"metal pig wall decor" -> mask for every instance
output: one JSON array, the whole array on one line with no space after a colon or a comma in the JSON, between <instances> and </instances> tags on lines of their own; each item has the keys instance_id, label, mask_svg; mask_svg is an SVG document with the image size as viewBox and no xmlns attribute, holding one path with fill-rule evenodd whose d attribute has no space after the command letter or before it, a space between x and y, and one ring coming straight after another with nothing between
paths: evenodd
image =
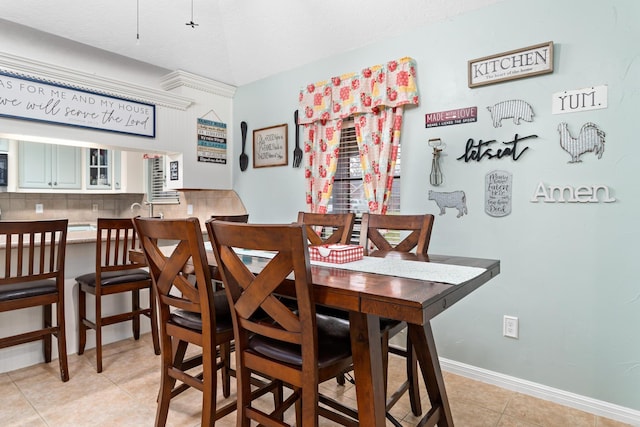
<instances>
[{"instance_id":1,"label":"metal pig wall decor","mask_svg":"<svg viewBox=\"0 0 640 427\"><path fill-rule=\"evenodd\" d=\"M598 126L590 122L585 123L581 128L578 136L574 138L568 129L567 123L563 122L558 125L558 131L560 135L560 147L564 150L572 157L569 163L581 163L580 156L588 152L593 152L599 160L604 152L605 144L605 132L601 130Z\"/></svg>"},{"instance_id":2,"label":"metal pig wall decor","mask_svg":"<svg viewBox=\"0 0 640 427\"><path fill-rule=\"evenodd\" d=\"M512 118L515 124L519 125L521 120L532 123L534 114L530 105L522 100L509 100L496 103L495 105L487 107L491 114L494 128L501 127L503 119Z\"/></svg>"},{"instance_id":3,"label":"metal pig wall decor","mask_svg":"<svg viewBox=\"0 0 640 427\"><path fill-rule=\"evenodd\" d=\"M454 208L458 210L457 218L459 218L467 213L466 198L464 191L442 192L437 192L429 189L428 196L428 200L434 200L440 210L440 215L444 215L446 212L446 208Z\"/></svg>"}]
</instances>

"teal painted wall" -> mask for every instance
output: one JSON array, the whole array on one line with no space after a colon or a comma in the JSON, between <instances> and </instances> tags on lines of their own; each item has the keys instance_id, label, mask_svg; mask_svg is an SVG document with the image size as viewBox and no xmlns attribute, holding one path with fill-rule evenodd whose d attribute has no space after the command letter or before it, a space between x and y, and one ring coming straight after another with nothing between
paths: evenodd
<instances>
[{"instance_id":1,"label":"teal painted wall","mask_svg":"<svg viewBox=\"0 0 640 427\"><path fill-rule=\"evenodd\" d=\"M506 0L491 6L412 31L382 43L336 56L239 88L234 99L234 124L244 120L249 124L249 146L252 130L288 122L290 154L293 149L293 115L300 86L409 55L417 61L421 107L406 111L402 139L402 212L438 212L434 203L427 200L431 156L426 140L439 136L447 145L441 162L446 181L437 191L465 190L469 214L457 219L452 211L436 218L430 252L501 259L502 274L433 321L439 356L640 411L640 289L633 265L637 262L640 212L638 120L640 87L640 25L640 2L629 0L586 2L579 0ZM234 184L254 222L294 221L298 210L305 210L303 168L281 167L241 170L235 161ZM555 48L555 71L551 74L472 89L467 87L467 60L553 40ZM568 164L569 156L559 147L558 123L567 122L574 136L585 122L594 122L606 132L606 147L602 160L586 153L581 164ZM467 138L508 141L515 135L539 135L525 144L530 148L517 162L507 159L465 163L455 159L463 154ZM616 203L530 203L540 181L550 185L608 185ZM608 109L552 116L552 93L608 84ZM484 213L484 174L497 168L513 173L513 212L508 217L494 218ZM487 106L509 99L523 99L533 107L535 120L518 126L505 119L501 128L493 128ZM425 129L425 113L477 105L478 123ZM520 339L502 338L502 315L516 315L520 320Z\"/></svg>"}]
</instances>

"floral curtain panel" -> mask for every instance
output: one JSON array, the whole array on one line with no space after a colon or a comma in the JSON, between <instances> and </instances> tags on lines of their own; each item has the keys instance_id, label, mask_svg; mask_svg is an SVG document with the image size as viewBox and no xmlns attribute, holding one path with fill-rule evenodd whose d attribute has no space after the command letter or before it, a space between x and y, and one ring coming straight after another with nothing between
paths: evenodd
<instances>
[{"instance_id":1,"label":"floral curtain panel","mask_svg":"<svg viewBox=\"0 0 640 427\"><path fill-rule=\"evenodd\" d=\"M401 128L403 105L419 105L419 96L416 81L416 68L414 59L407 57L366 68L359 73L348 74L325 81L307 85L299 91L299 123L304 126L305 177L307 181L306 198L308 211L325 213L331 195L339 151L340 130L343 118L356 114L356 129L363 170L365 193L371 212L382 213L388 200L384 195L390 192L393 180L388 179L388 171L393 172ZM380 190L380 183L384 183L384 189ZM384 126L376 131L377 126ZM391 150L395 143L396 150Z\"/></svg>"}]
</instances>

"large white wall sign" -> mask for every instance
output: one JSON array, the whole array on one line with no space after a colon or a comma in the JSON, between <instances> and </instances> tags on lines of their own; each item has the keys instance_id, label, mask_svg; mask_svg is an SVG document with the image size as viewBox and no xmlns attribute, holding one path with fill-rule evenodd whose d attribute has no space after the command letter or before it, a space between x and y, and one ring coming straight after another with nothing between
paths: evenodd
<instances>
[{"instance_id":1,"label":"large white wall sign","mask_svg":"<svg viewBox=\"0 0 640 427\"><path fill-rule=\"evenodd\" d=\"M545 187L544 183L540 181L530 201L535 203L542 199L543 202L550 203L597 203L601 202L608 203L614 202L617 200L610 196L610 190L608 186L602 185L582 186L574 187L569 185L557 186L550 186Z\"/></svg>"},{"instance_id":2,"label":"large white wall sign","mask_svg":"<svg viewBox=\"0 0 640 427\"><path fill-rule=\"evenodd\" d=\"M155 105L137 102L91 92L20 77L0 72L0 115L15 118L31 120L131 134L149 137L155 137Z\"/></svg>"}]
</instances>

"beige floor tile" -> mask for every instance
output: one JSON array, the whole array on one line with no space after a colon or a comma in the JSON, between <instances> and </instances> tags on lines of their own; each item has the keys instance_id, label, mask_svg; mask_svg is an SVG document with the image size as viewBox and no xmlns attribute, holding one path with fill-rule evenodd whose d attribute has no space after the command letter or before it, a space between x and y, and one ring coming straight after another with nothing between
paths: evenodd
<instances>
[{"instance_id":1,"label":"beige floor tile","mask_svg":"<svg viewBox=\"0 0 640 427\"><path fill-rule=\"evenodd\" d=\"M46 425L37 412L18 388L11 380L9 375L4 374L0 376L0 396L2 396L2 405L0 405L0 425L7 426L44 426Z\"/></svg>"},{"instance_id":2,"label":"beige floor tile","mask_svg":"<svg viewBox=\"0 0 640 427\"><path fill-rule=\"evenodd\" d=\"M633 427L632 425L600 417L596 417L596 427Z\"/></svg>"},{"instance_id":3,"label":"beige floor tile","mask_svg":"<svg viewBox=\"0 0 640 427\"><path fill-rule=\"evenodd\" d=\"M489 384L484 383L450 373L444 373L446 390L449 400L458 400L467 401L495 412L502 413L505 409L509 401L513 397L514 392Z\"/></svg>"},{"instance_id":4,"label":"beige floor tile","mask_svg":"<svg viewBox=\"0 0 640 427\"><path fill-rule=\"evenodd\" d=\"M497 427L539 427L539 424L530 423L530 422L507 415L503 415L498 422Z\"/></svg>"},{"instance_id":5,"label":"beige floor tile","mask_svg":"<svg viewBox=\"0 0 640 427\"><path fill-rule=\"evenodd\" d=\"M564 427L568 426L577 427L585 426L591 427L595 425L595 416L591 414L571 408L568 408L558 404L522 394L516 393L510 401L505 409L504 413L513 417L536 424L547 427Z\"/></svg>"},{"instance_id":6,"label":"beige floor tile","mask_svg":"<svg viewBox=\"0 0 640 427\"><path fill-rule=\"evenodd\" d=\"M22 427L111 426L153 427L157 405L156 399L159 388L161 359L153 353L150 334L144 334L139 341L129 339L104 346L104 371L99 375L95 370L95 350L88 350L83 356L69 355L70 382L64 383L60 380L57 360L47 364L42 364L0 375L0 394L3 398L0 407L0 426ZM595 416L584 412L445 372L444 376L447 393L456 425L464 427L582 427L630 427L625 424ZM199 427L202 394L192 388L171 401L167 423L168 427ZM320 385L320 392L351 407L356 407L356 387L350 383L340 387L333 379ZM411 413L408 396L406 392L391 412L403 426L413 426L420 420ZM391 355L388 387L392 389L406 378L404 359ZM215 422L218 427L235 427L236 417L233 413ZM422 413L430 410L429 397L420 378ZM232 378L231 398L223 399L219 381L217 402L221 405L234 399L236 388ZM266 410L273 408L272 394L267 394L256 404ZM285 415L285 420L292 423L295 419L295 412L290 409ZM334 427L336 423L320 418L320 427ZM197 354L198 348L189 348L189 354ZM100 402L102 409L97 411L95 402Z\"/></svg>"}]
</instances>

